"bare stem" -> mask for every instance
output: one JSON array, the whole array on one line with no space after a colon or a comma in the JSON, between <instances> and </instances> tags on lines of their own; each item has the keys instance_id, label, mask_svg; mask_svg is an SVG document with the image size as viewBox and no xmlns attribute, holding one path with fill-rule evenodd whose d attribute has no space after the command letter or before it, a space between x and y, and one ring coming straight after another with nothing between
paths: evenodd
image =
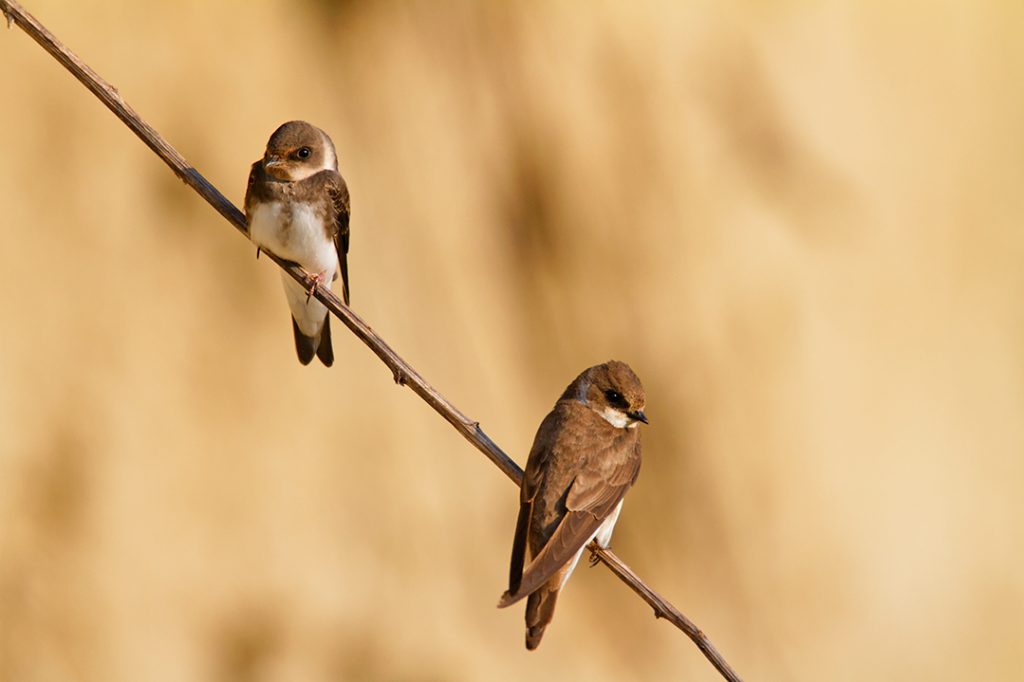
<instances>
[{"instance_id":1,"label":"bare stem","mask_svg":"<svg viewBox=\"0 0 1024 682\"><path fill-rule=\"evenodd\" d=\"M0 8L9 23L14 22L56 59L97 97L188 185L198 193L239 231L248 236L244 215L195 169L125 102L118 92L69 50L14 0L0 0ZM505 475L519 486L524 473L513 460L484 433L479 424L466 416L435 389L359 317L347 307L326 287L317 287L314 295L391 369L395 382L409 387L470 442L486 455ZM699 628L670 603L649 587L610 550L603 549L593 542L587 548L652 608L656 617L668 620L691 639L726 680L737 682L741 680ZM313 283L311 278L300 268L264 251L266 255L308 290Z\"/></svg>"}]
</instances>

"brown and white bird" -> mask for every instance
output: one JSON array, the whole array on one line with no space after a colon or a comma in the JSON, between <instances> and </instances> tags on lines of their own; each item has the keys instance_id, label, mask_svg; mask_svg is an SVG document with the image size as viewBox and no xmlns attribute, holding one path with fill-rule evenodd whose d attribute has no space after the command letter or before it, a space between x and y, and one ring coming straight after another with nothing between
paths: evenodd
<instances>
[{"instance_id":1,"label":"brown and white bird","mask_svg":"<svg viewBox=\"0 0 1024 682\"><path fill-rule=\"evenodd\" d=\"M245 198L245 209L250 239L261 249L297 264L315 279L314 288L325 285L329 288L341 273L344 303L349 304L348 267L350 201L346 183L339 173L335 147L326 133L305 121L291 121L280 126L270 137L263 157L252 165ZM301 364L308 364L315 354L328 367L334 364L328 310L287 273L281 275L292 316L296 350Z\"/></svg>"},{"instance_id":2,"label":"brown and white bird","mask_svg":"<svg viewBox=\"0 0 1024 682\"><path fill-rule=\"evenodd\" d=\"M646 423L644 390L638 377L626 363L611 361L585 370L567 388L539 427L528 459L520 496L520 506L511 557L508 591L503 594L498 607L506 607L526 597L526 648L535 650L553 616L559 592L571 574L586 546L595 538L602 548L608 546L626 494L637 478L641 462L640 422ZM527 548L532 559L524 570Z\"/></svg>"}]
</instances>

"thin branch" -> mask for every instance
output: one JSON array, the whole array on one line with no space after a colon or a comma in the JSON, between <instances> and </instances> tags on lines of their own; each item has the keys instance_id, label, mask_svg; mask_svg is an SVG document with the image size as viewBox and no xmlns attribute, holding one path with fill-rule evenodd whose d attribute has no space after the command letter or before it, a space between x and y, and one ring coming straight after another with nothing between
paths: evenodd
<instances>
[{"instance_id":1,"label":"thin branch","mask_svg":"<svg viewBox=\"0 0 1024 682\"><path fill-rule=\"evenodd\" d=\"M624 563L609 549L602 549L593 541L588 547L594 557L603 563L638 595L652 607L656 618L665 618L688 636L726 680L738 682L740 678L700 629L674 606L651 589Z\"/></svg>"},{"instance_id":2,"label":"thin branch","mask_svg":"<svg viewBox=\"0 0 1024 682\"><path fill-rule=\"evenodd\" d=\"M45 27L13 0L0 0L0 8L9 23L14 22L56 59L96 96L186 183L195 190L237 229L249 237L244 215L195 169L125 102L116 89L104 80L53 36ZM317 287L314 295L391 369L396 383L408 386L471 443L482 452L512 481L521 486L523 473L516 463L483 432L478 423L467 417L435 389L360 318L347 307L327 288ZM670 603L649 587L611 551L592 542L588 547L592 554L654 609L655 616L669 621L690 638L727 681L738 682L742 681L699 628ZM299 267L264 251L266 255L309 291L314 281Z\"/></svg>"}]
</instances>

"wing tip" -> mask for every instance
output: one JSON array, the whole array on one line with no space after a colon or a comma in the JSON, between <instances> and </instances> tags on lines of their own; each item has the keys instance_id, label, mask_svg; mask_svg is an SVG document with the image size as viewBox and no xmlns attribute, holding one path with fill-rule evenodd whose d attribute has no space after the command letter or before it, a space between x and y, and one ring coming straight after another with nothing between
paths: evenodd
<instances>
[{"instance_id":1,"label":"wing tip","mask_svg":"<svg viewBox=\"0 0 1024 682\"><path fill-rule=\"evenodd\" d=\"M505 608L514 604L522 599L525 595L511 593L507 591L502 594L502 595L497 605L498 608Z\"/></svg>"}]
</instances>

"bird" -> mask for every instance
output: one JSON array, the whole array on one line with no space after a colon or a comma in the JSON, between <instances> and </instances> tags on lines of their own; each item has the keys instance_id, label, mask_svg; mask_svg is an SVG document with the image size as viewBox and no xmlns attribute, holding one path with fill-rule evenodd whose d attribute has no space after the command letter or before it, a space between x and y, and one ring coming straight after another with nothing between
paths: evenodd
<instances>
[{"instance_id":1,"label":"bird","mask_svg":"<svg viewBox=\"0 0 1024 682\"><path fill-rule=\"evenodd\" d=\"M638 377L626 363L614 360L586 369L571 382L540 425L529 454L520 493L520 503L511 556L508 588L497 605L502 609L527 597L525 642L527 650L536 650L553 615L558 596L587 545L595 538L600 546L607 549L627 491L637 479L641 462L640 423L647 424L645 392ZM524 569L528 549L531 559Z\"/></svg>"},{"instance_id":2,"label":"bird","mask_svg":"<svg viewBox=\"0 0 1024 682\"><path fill-rule=\"evenodd\" d=\"M346 183L338 171L337 153L329 136L321 129L305 121L295 120L280 125L269 138L263 157L251 165L244 205L250 239L257 245L257 259L262 249L296 264L309 273L313 280L312 288L308 291L284 271L281 276L291 314L296 352L301 363L308 366L315 354L325 366L330 367L334 360L328 311L324 305L311 297L319 286L330 286L341 274L344 302L348 306L350 298L347 257L349 245L350 198Z\"/></svg>"}]
</instances>

